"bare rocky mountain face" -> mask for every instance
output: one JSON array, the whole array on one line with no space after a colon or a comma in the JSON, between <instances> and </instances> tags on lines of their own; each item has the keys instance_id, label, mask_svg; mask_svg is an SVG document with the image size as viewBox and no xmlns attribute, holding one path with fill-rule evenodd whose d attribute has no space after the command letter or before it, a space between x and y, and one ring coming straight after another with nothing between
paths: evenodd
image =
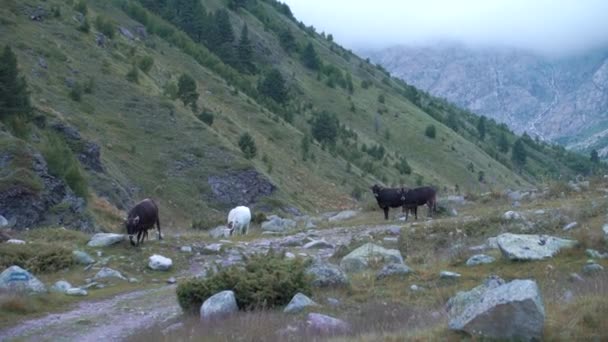
<instances>
[{"instance_id":1,"label":"bare rocky mountain face","mask_svg":"<svg viewBox=\"0 0 608 342\"><path fill-rule=\"evenodd\" d=\"M378 51L361 52L374 62L380 64L395 76L401 78L408 83L462 107L505 123L518 133L527 132L531 135L555 141L578 150L597 148L604 157L608 155L608 48L600 49L575 56L551 58L520 50L502 48L492 49L476 49L454 44L426 47L397 46Z\"/></svg>"}]
</instances>

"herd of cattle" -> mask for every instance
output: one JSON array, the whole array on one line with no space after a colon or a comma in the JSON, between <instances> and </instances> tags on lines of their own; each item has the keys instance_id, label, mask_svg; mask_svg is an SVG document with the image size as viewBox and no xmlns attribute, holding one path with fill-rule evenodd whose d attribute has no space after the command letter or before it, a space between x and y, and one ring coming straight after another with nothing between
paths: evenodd
<instances>
[{"instance_id":1,"label":"herd of cattle","mask_svg":"<svg viewBox=\"0 0 608 342\"><path fill-rule=\"evenodd\" d=\"M436 191L433 187L403 188L385 188L376 184L371 189L376 199L379 206L384 212L385 219L388 220L389 208L397 208L401 207L408 220L408 212L412 210L417 220L417 210L418 206L427 205L429 210L429 217L436 209ZM154 201L150 199L144 199L136 205L129 212L125 224L130 243L134 246L138 246L148 235L148 230L157 226L158 234L158 238L162 239L158 207ZM249 208L245 206L239 206L229 211L227 222L227 226L230 230L230 236L235 232L242 235L247 234L251 218L251 213ZM136 234L136 242L132 240Z\"/></svg>"}]
</instances>

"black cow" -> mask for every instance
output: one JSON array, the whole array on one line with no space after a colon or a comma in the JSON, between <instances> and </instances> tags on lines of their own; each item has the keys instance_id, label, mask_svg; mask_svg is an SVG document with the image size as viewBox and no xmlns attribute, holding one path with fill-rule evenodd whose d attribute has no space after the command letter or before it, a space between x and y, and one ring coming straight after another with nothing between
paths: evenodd
<instances>
[{"instance_id":1,"label":"black cow","mask_svg":"<svg viewBox=\"0 0 608 342\"><path fill-rule=\"evenodd\" d=\"M431 187L426 186L412 189L405 189L403 196L403 204L404 208L410 208L414 210L415 219L417 219L417 207L421 205L427 205L429 209L428 216L432 216L432 212L436 212L436 190ZM406 213L406 221L407 219L407 211Z\"/></svg>"},{"instance_id":2,"label":"black cow","mask_svg":"<svg viewBox=\"0 0 608 342\"><path fill-rule=\"evenodd\" d=\"M158 208L154 201L150 199L144 199L129 211L127 219L125 223L130 242L134 247L140 244L140 237L142 245L144 240L148 235L147 230L154 227L155 223L157 226L159 240L162 239L161 230L158 212ZM133 243L133 235L137 234L137 243Z\"/></svg>"},{"instance_id":3,"label":"black cow","mask_svg":"<svg viewBox=\"0 0 608 342\"><path fill-rule=\"evenodd\" d=\"M385 218L387 221L388 219L389 208L395 208L402 207L404 211L407 208L404 206L405 194L406 189L400 188L384 188L376 184L370 188L371 189L378 203L379 207L383 209Z\"/></svg>"}]
</instances>

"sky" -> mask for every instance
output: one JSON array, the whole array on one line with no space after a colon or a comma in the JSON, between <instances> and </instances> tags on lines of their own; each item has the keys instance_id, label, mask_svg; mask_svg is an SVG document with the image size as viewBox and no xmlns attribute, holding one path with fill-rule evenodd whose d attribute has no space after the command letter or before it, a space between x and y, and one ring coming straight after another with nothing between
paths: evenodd
<instances>
[{"instance_id":1,"label":"sky","mask_svg":"<svg viewBox=\"0 0 608 342\"><path fill-rule=\"evenodd\" d=\"M320 32L332 33L337 42L352 49L381 48L394 45L425 45L439 41L454 41L473 46L503 46L528 50L548 55L569 55L595 48L608 46L608 0L421 0L282 0L289 5L296 18L308 25L312 25Z\"/></svg>"}]
</instances>

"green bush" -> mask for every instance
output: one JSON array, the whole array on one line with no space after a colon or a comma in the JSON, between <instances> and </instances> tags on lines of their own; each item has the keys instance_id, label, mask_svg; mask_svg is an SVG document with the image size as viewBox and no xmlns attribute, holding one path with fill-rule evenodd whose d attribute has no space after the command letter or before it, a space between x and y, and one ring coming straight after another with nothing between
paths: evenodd
<instances>
[{"instance_id":1,"label":"green bush","mask_svg":"<svg viewBox=\"0 0 608 342\"><path fill-rule=\"evenodd\" d=\"M79 162L74 155L72 151L62 138L55 134L49 134L46 144L40 149L48 165L49 172L53 175L64 180L76 195L85 199L88 197L88 186L87 181L81 168Z\"/></svg>"},{"instance_id":2,"label":"green bush","mask_svg":"<svg viewBox=\"0 0 608 342\"><path fill-rule=\"evenodd\" d=\"M203 122L209 126L210 126L213 124L214 118L214 114L209 110L208 109L204 109L197 117Z\"/></svg>"},{"instance_id":3,"label":"green bush","mask_svg":"<svg viewBox=\"0 0 608 342\"><path fill-rule=\"evenodd\" d=\"M436 137L436 130L435 126L431 124L427 126L425 131L425 135L430 138L433 139Z\"/></svg>"},{"instance_id":4,"label":"green bush","mask_svg":"<svg viewBox=\"0 0 608 342\"><path fill-rule=\"evenodd\" d=\"M84 33L88 33L90 30L90 25L86 16L80 26L79 24L78 30Z\"/></svg>"},{"instance_id":5,"label":"green bush","mask_svg":"<svg viewBox=\"0 0 608 342\"><path fill-rule=\"evenodd\" d=\"M259 213L254 214L252 218L252 223L256 224L260 224L263 222L267 221L267 217L265 213L261 212L257 212Z\"/></svg>"},{"instance_id":6,"label":"green bush","mask_svg":"<svg viewBox=\"0 0 608 342\"><path fill-rule=\"evenodd\" d=\"M277 307L286 305L296 293L301 292L310 295L310 281L305 272L306 263L300 259L290 260L271 251L266 255L258 254L249 258L244 267L232 266L221 270L207 279L192 279L180 284L177 289L178 301L185 313L197 313L205 300L216 293L226 290L234 290L238 306L242 310L251 310Z\"/></svg>"},{"instance_id":7,"label":"green bush","mask_svg":"<svg viewBox=\"0 0 608 342\"><path fill-rule=\"evenodd\" d=\"M147 74L151 69L154 64L154 60L153 57L149 56L143 56L139 61L139 67L143 72Z\"/></svg>"},{"instance_id":8,"label":"green bush","mask_svg":"<svg viewBox=\"0 0 608 342\"><path fill-rule=\"evenodd\" d=\"M250 134L246 132L241 135L239 139L238 144L245 157L245 158L250 159L254 158L257 154L257 148L255 144L255 142L253 138Z\"/></svg>"},{"instance_id":9,"label":"green bush","mask_svg":"<svg viewBox=\"0 0 608 342\"><path fill-rule=\"evenodd\" d=\"M54 272L68 268L73 265L73 259L71 250L57 245L41 243L29 243L25 245L3 244L0 245L0 269L4 269L14 265L19 266L33 273L45 273Z\"/></svg>"},{"instance_id":10,"label":"green bush","mask_svg":"<svg viewBox=\"0 0 608 342\"><path fill-rule=\"evenodd\" d=\"M139 83L139 75L138 68L134 65L133 65L129 72L126 74L126 78L129 82L136 83L136 84Z\"/></svg>"},{"instance_id":11,"label":"green bush","mask_svg":"<svg viewBox=\"0 0 608 342\"><path fill-rule=\"evenodd\" d=\"M82 0L79 0L74 6L74 10L83 14L84 15L86 15L88 11L86 1Z\"/></svg>"},{"instance_id":12,"label":"green bush","mask_svg":"<svg viewBox=\"0 0 608 342\"><path fill-rule=\"evenodd\" d=\"M98 31L102 33L110 39L114 37L115 33L115 26L113 22L111 20L107 19L100 15L99 14L96 18L95 22L95 26Z\"/></svg>"}]
</instances>

